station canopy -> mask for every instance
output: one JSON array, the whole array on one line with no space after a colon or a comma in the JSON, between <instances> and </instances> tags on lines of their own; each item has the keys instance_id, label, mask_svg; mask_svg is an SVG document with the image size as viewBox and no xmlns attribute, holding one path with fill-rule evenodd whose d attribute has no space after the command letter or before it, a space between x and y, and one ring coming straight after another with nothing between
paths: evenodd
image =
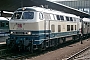
<instances>
[{"instance_id":1,"label":"station canopy","mask_svg":"<svg viewBox=\"0 0 90 60\"><path fill-rule=\"evenodd\" d=\"M14 11L19 8L21 7L25 7L36 6L41 6L42 5L48 7L49 9L53 9L56 10L61 11L72 14L79 16L82 18L86 17L84 18L90 18L90 14L83 12L82 12L78 10L67 6L59 3L47 1L45 0L4 0L6 1L3 0L3 3L1 0L0 5L1 3L0 8L0 10L10 11ZM7 4L4 2L7 1ZM2 5L3 4L5 5Z\"/></svg>"},{"instance_id":2,"label":"station canopy","mask_svg":"<svg viewBox=\"0 0 90 60\"><path fill-rule=\"evenodd\" d=\"M81 17L82 18L87 17L85 18L90 18L90 14L82 11L77 10L79 9L72 8L62 4L54 2L51 3L61 6L59 7L61 8L57 10L63 11L67 13L74 14Z\"/></svg>"},{"instance_id":3,"label":"station canopy","mask_svg":"<svg viewBox=\"0 0 90 60\"><path fill-rule=\"evenodd\" d=\"M33 0L39 2L38 4L40 5L44 5L45 7L45 5L49 7L48 8L54 9L60 11L66 12L67 13L74 14L81 17L82 18L90 18L90 14L85 12L80 11L77 9L72 8L62 4L54 2L48 1L46 1L40 0L40 2L37 0Z\"/></svg>"}]
</instances>

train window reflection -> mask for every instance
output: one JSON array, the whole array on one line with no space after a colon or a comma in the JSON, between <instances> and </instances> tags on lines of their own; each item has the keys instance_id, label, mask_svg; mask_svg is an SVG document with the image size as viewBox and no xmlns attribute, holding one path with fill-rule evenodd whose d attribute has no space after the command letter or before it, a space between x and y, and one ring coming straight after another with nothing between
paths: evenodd
<instances>
[{"instance_id":1,"label":"train window reflection","mask_svg":"<svg viewBox=\"0 0 90 60\"><path fill-rule=\"evenodd\" d=\"M34 12L24 12L22 18L23 19L33 19L34 17Z\"/></svg>"},{"instance_id":2,"label":"train window reflection","mask_svg":"<svg viewBox=\"0 0 90 60\"><path fill-rule=\"evenodd\" d=\"M67 31L70 31L70 25L67 25Z\"/></svg>"}]
</instances>

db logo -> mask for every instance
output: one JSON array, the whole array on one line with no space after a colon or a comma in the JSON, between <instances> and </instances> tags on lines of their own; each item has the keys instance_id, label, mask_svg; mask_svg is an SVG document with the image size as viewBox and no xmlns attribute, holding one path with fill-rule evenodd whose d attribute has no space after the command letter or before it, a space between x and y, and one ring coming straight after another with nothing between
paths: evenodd
<instances>
[{"instance_id":1,"label":"db logo","mask_svg":"<svg viewBox=\"0 0 90 60\"><path fill-rule=\"evenodd\" d=\"M22 28L22 24L17 24L18 29L19 28Z\"/></svg>"}]
</instances>

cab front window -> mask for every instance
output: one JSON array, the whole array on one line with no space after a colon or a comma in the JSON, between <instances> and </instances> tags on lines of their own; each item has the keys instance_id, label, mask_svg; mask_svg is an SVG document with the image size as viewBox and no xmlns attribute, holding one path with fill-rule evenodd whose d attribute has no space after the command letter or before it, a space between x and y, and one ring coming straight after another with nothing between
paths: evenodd
<instances>
[{"instance_id":1,"label":"cab front window","mask_svg":"<svg viewBox=\"0 0 90 60\"><path fill-rule=\"evenodd\" d=\"M34 17L34 12L24 12L22 16L22 19L33 19Z\"/></svg>"},{"instance_id":2,"label":"cab front window","mask_svg":"<svg viewBox=\"0 0 90 60\"><path fill-rule=\"evenodd\" d=\"M22 14L22 12L18 12L14 13L14 14L11 19L20 19Z\"/></svg>"}]
</instances>

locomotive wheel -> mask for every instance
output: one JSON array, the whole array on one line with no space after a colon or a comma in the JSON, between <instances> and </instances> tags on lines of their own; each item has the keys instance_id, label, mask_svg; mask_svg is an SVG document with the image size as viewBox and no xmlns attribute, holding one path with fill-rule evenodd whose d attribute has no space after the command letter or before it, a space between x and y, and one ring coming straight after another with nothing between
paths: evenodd
<instances>
[{"instance_id":1,"label":"locomotive wheel","mask_svg":"<svg viewBox=\"0 0 90 60\"><path fill-rule=\"evenodd\" d=\"M39 50L41 50L41 51L46 49L46 43L45 45L46 41L45 41L39 46Z\"/></svg>"},{"instance_id":2,"label":"locomotive wheel","mask_svg":"<svg viewBox=\"0 0 90 60\"><path fill-rule=\"evenodd\" d=\"M24 50L28 51L32 53L33 53L33 50L31 45L29 44L30 45L26 46Z\"/></svg>"},{"instance_id":3,"label":"locomotive wheel","mask_svg":"<svg viewBox=\"0 0 90 60\"><path fill-rule=\"evenodd\" d=\"M41 43L38 47L38 49L41 53L42 51L42 45Z\"/></svg>"},{"instance_id":4,"label":"locomotive wheel","mask_svg":"<svg viewBox=\"0 0 90 60\"><path fill-rule=\"evenodd\" d=\"M64 43L66 40L66 38L64 37L60 39L60 44Z\"/></svg>"},{"instance_id":5,"label":"locomotive wheel","mask_svg":"<svg viewBox=\"0 0 90 60\"><path fill-rule=\"evenodd\" d=\"M29 46L27 47L28 51L31 51L31 47Z\"/></svg>"},{"instance_id":6,"label":"locomotive wheel","mask_svg":"<svg viewBox=\"0 0 90 60\"><path fill-rule=\"evenodd\" d=\"M60 42L60 44L64 43L64 42L61 38L59 42Z\"/></svg>"},{"instance_id":7,"label":"locomotive wheel","mask_svg":"<svg viewBox=\"0 0 90 60\"><path fill-rule=\"evenodd\" d=\"M72 36L73 39L71 40L76 40L76 36Z\"/></svg>"},{"instance_id":8,"label":"locomotive wheel","mask_svg":"<svg viewBox=\"0 0 90 60\"><path fill-rule=\"evenodd\" d=\"M58 38L56 38L54 42L54 45L57 46L58 46L59 42L58 44Z\"/></svg>"}]
</instances>

